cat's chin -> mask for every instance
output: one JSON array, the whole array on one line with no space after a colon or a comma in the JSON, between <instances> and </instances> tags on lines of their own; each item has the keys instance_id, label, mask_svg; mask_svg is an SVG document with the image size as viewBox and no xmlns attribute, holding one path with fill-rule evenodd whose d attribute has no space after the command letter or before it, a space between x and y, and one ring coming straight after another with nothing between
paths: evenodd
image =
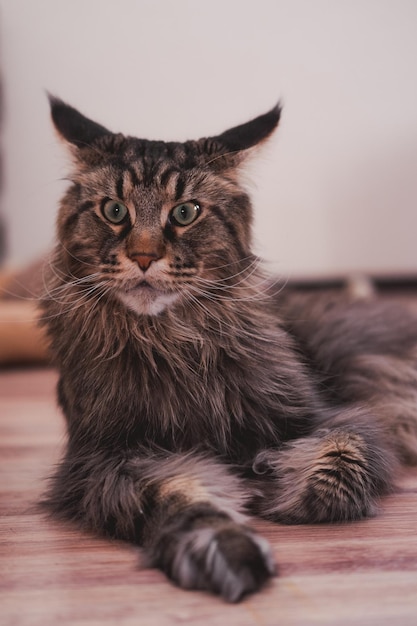
<instances>
[{"instance_id":1,"label":"cat's chin","mask_svg":"<svg viewBox=\"0 0 417 626\"><path fill-rule=\"evenodd\" d=\"M134 312L139 315L144 315L155 316L161 313L179 298L179 294L174 292L164 292L146 285L136 287L127 291L119 291L117 294L118 298L122 301L125 306Z\"/></svg>"}]
</instances>

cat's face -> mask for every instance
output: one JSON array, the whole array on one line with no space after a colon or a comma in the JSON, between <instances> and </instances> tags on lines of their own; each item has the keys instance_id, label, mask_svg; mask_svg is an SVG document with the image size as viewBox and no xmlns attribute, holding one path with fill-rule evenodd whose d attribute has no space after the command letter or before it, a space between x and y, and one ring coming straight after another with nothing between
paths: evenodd
<instances>
[{"instance_id":1,"label":"cat's face","mask_svg":"<svg viewBox=\"0 0 417 626\"><path fill-rule=\"evenodd\" d=\"M56 129L71 146L75 162L72 185L62 202L58 222L58 236L69 273L79 284L91 284L99 294L111 293L138 314L155 315L184 298L194 299L216 290L223 290L238 279L251 262L250 252L251 210L249 198L239 185L236 169L248 149L269 135L278 122L279 108L245 125L224 133L218 137L183 144L145 141L113 134L82 116L77 111L52 98L52 113Z\"/></svg>"}]
</instances>

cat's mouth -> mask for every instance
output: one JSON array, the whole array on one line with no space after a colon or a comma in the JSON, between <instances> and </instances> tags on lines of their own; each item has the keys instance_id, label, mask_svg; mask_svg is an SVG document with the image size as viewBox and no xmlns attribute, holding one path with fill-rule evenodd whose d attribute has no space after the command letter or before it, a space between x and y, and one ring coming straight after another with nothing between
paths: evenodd
<instances>
[{"instance_id":1,"label":"cat's mouth","mask_svg":"<svg viewBox=\"0 0 417 626\"><path fill-rule=\"evenodd\" d=\"M132 284L126 285L123 291L127 294L140 297L141 295L145 297L156 297L159 295L165 295L170 292L158 285L152 284L146 280L141 280Z\"/></svg>"},{"instance_id":2,"label":"cat's mouth","mask_svg":"<svg viewBox=\"0 0 417 626\"><path fill-rule=\"evenodd\" d=\"M134 292L134 291L146 293L151 292L161 292L161 290L152 285L148 282L144 280L133 285L128 287L126 290L128 292Z\"/></svg>"},{"instance_id":3,"label":"cat's mouth","mask_svg":"<svg viewBox=\"0 0 417 626\"><path fill-rule=\"evenodd\" d=\"M140 314L157 315L178 298L178 293L172 292L150 283L146 280L142 280L125 286L123 291L119 291L119 298L132 310Z\"/></svg>"}]
</instances>

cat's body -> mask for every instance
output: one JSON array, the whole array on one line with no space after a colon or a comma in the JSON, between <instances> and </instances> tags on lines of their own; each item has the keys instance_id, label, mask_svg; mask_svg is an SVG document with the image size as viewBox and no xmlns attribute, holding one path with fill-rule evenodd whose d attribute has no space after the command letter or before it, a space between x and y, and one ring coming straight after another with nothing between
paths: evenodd
<instances>
[{"instance_id":1,"label":"cat's body","mask_svg":"<svg viewBox=\"0 0 417 626\"><path fill-rule=\"evenodd\" d=\"M269 136L279 121L279 108L215 138L180 144L144 141L112 134L54 98L51 111L57 131L70 144L75 160L73 183L63 200L58 221L58 242L43 303L43 314L60 374L59 398L68 423L68 449L53 479L47 502L54 512L93 529L144 545L152 561L182 587L211 589L232 601L257 588L275 571L268 545L244 526L244 513L251 512L274 520L297 523L356 519L372 513L378 497L392 488L397 461L417 462L417 327L415 316L397 307L358 303L310 303L275 293L250 249L251 204L239 182L238 166L250 149Z\"/></svg>"}]
</instances>

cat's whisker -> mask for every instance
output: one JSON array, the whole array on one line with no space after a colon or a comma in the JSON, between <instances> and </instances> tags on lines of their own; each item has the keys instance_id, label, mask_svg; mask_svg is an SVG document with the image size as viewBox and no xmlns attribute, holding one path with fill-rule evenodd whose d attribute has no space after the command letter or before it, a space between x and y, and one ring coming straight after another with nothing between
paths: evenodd
<instances>
[{"instance_id":1,"label":"cat's whisker","mask_svg":"<svg viewBox=\"0 0 417 626\"><path fill-rule=\"evenodd\" d=\"M197 271L190 275L182 276L181 273L173 272L168 272L168 274L173 276L178 280L183 278L185 283L190 279L197 280L202 283L221 289L223 288L227 290L230 286L239 284L239 281L232 283L237 277L242 276L244 280L254 272L261 265L261 259L253 255L249 255L238 260L219 266L209 266L203 269L206 272L212 272L238 265L239 267L245 261L250 259L250 263L243 265L245 266L235 273L219 278L213 278L211 279L198 275Z\"/></svg>"},{"instance_id":2,"label":"cat's whisker","mask_svg":"<svg viewBox=\"0 0 417 626\"><path fill-rule=\"evenodd\" d=\"M197 279L194 284L190 284L187 286L202 296L212 300L214 302L218 301L231 302L244 302L257 301L271 298L268 288L271 283L266 276L255 283L254 282L245 284L241 280L237 285L233 285L228 288L224 287L220 288L215 285L206 284L200 285L200 281ZM217 292L222 290L222 294Z\"/></svg>"},{"instance_id":3,"label":"cat's whisker","mask_svg":"<svg viewBox=\"0 0 417 626\"><path fill-rule=\"evenodd\" d=\"M61 284L62 277L55 270L51 268L52 272L61 283L55 287L48 289L48 293L53 293L60 290L66 290L70 286L75 286L82 285L86 283L90 282L101 275L99 272L97 272L80 277L76 277L71 274L66 274L68 275L62 273L65 278L65 283Z\"/></svg>"},{"instance_id":4,"label":"cat's whisker","mask_svg":"<svg viewBox=\"0 0 417 626\"><path fill-rule=\"evenodd\" d=\"M270 280L270 282L268 288L268 294L271 299L275 299L278 295L282 293L285 289L289 281L289 277L288 276L284 278L275 278L274 280ZM274 289L275 286L277 286L277 289Z\"/></svg>"},{"instance_id":5,"label":"cat's whisker","mask_svg":"<svg viewBox=\"0 0 417 626\"><path fill-rule=\"evenodd\" d=\"M92 267L96 267L96 263L91 263L82 259L81 259L73 253L64 245L62 241L58 239L57 242L69 256L79 263L79 264L88 266Z\"/></svg>"},{"instance_id":6,"label":"cat's whisker","mask_svg":"<svg viewBox=\"0 0 417 626\"><path fill-rule=\"evenodd\" d=\"M45 293L50 293L48 285L49 278L47 275L47 268L54 275L60 285L56 288L60 288L65 289L66 285L74 280L78 280L69 270L65 271L60 269L54 262L52 258L48 259L48 263L43 266L42 277L43 284Z\"/></svg>"},{"instance_id":7,"label":"cat's whisker","mask_svg":"<svg viewBox=\"0 0 417 626\"><path fill-rule=\"evenodd\" d=\"M230 321L227 321L226 316L224 311L218 314L217 310L213 311L200 299L193 294L188 292L187 297L189 304L204 312L206 318L216 322L217 326L216 332L217 332L221 335L223 331L231 332L235 334L237 329L240 335L253 339L258 339L260 338L258 334L252 332L243 326L231 317Z\"/></svg>"},{"instance_id":8,"label":"cat's whisker","mask_svg":"<svg viewBox=\"0 0 417 626\"><path fill-rule=\"evenodd\" d=\"M224 264L216 266L209 266L207 269L211 271L217 271L223 269L229 268L233 266L239 265L243 263L248 260L251 260L251 262L259 262L260 260L258 257L252 254L249 254L249 255L242 257L237 260L234 260Z\"/></svg>"},{"instance_id":9,"label":"cat's whisker","mask_svg":"<svg viewBox=\"0 0 417 626\"><path fill-rule=\"evenodd\" d=\"M15 300L30 302L38 302L39 298L37 295L27 288L27 286L14 279L13 278L13 282L16 286L20 286L33 295L27 296L23 295L13 291L6 287L0 287L0 297L5 297Z\"/></svg>"},{"instance_id":10,"label":"cat's whisker","mask_svg":"<svg viewBox=\"0 0 417 626\"><path fill-rule=\"evenodd\" d=\"M261 263L260 259L256 259L251 265L236 274L224 279L218 280L214 279L212 280L197 276L194 277L194 282L198 285L205 289L213 289L220 298L223 296L216 292L221 291L229 294L233 294L237 291L241 290L247 293L249 290L253 292L253 296L256 300L260 294L267 297L271 297L275 294L271 291L271 287L280 280L278 277L273 280L270 276L261 272L257 273ZM286 277L283 286L279 289L281 290L288 280ZM234 281L237 276L241 276L240 280ZM239 297L233 296L233 299L242 300ZM252 280L255 275L258 280L256 281Z\"/></svg>"},{"instance_id":11,"label":"cat's whisker","mask_svg":"<svg viewBox=\"0 0 417 626\"><path fill-rule=\"evenodd\" d=\"M44 295L49 297L53 300L58 303L67 301L65 297L60 299L57 297L61 294L68 294L70 287L77 287L77 293L80 294L87 293L89 289L90 289L96 285L95 280L101 277L101 273L95 273L84 277L66 281L63 285L59 285L51 289L49 289L47 284L44 283L45 290Z\"/></svg>"},{"instance_id":12,"label":"cat's whisker","mask_svg":"<svg viewBox=\"0 0 417 626\"><path fill-rule=\"evenodd\" d=\"M67 298L59 300L52 298L50 298L62 307L55 313L49 316L40 316L39 320L43 321L61 316L77 310L82 306L87 313L89 309L85 306L86 302L91 302L95 308L97 304L97 300L104 296L112 290L112 286L103 281L100 283L96 283L81 293L76 292L78 297L72 300L73 292L68 288ZM95 297L96 294L100 294L100 298Z\"/></svg>"},{"instance_id":13,"label":"cat's whisker","mask_svg":"<svg viewBox=\"0 0 417 626\"><path fill-rule=\"evenodd\" d=\"M260 287L268 282L266 278L262 278L256 283L249 281L251 274L249 274L238 281L229 285L222 284L218 285L216 281L207 281L198 277L195 277L194 283L202 289L218 295L220 300L223 297L221 291L225 294L232 294L241 291L246 293L249 291L253 292L259 290Z\"/></svg>"},{"instance_id":14,"label":"cat's whisker","mask_svg":"<svg viewBox=\"0 0 417 626\"><path fill-rule=\"evenodd\" d=\"M74 286L98 277L100 274L98 273L79 278L63 272L56 267L51 260L47 260L42 265L41 271L43 290L43 294L41 288L37 291L34 290L15 275L10 278L11 286L19 287L30 295L24 295L15 291L7 285L0 288L0 295L7 296L14 300L24 301L38 303L44 294L52 296L57 292L61 290L66 291L68 283ZM48 267L60 282L64 279L72 278L75 280L70 280L63 285L61 284L51 289L47 284L45 273Z\"/></svg>"},{"instance_id":15,"label":"cat's whisker","mask_svg":"<svg viewBox=\"0 0 417 626\"><path fill-rule=\"evenodd\" d=\"M51 300L60 305L65 305L69 304L72 306L87 300L89 295L91 295L100 287L96 286L97 287L92 287L82 292L78 292L78 296L76 299L68 300L68 298L63 297L59 299L57 298L51 297ZM70 308L66 311L71 310Z\"/></svg>"},{"instance_id":16,"label":"cat's whisker","mask_svg":"<svg viewBox=\"0 0 417 626\"><path fill-rule=\"evenodd\" d=\"M46 321L66 314L75 310L84 305L85 302L93 296L95 292L100 292L105 285L101 284L97 284L78 292L78 297L74 299L65 298L59 299L51 296L51 294L46 294L50 299L60 305L67 305L62 307L57 313L49 316L39 315L35 316L36 320L41 321ZM19 318L18 323L33 323L34 317L29 317L27 318ZM8 322L8 320L4 318L3 322ZM102 290L102 295L106 295L105 294ZM110 291L110 288L106 291Z\"/></svg>"},{"instance_id":17,"label":"cat's whisker","mask_svg":"<svg viewBox=\"0 0 417 626\"><path fill-rule=\"evenodd\" d=\"M0 295L2 294L14 299L31 302L38 302L40 297L39 292L35 291L26 283L21 280L18 275L15 274L10 276L8 283L10 283L5 285L0 289ZM20 287L25 292L30 295L24 295L21 293L16 292L12 290L13 286L17 288ZM42 263L42 273L46 264Z\"/></svg>"},{"instance_id":18,"label":"cat's whisker","mask_svg":"<svg viewBox=\"0 0 417 626\"><path fill-rule=\"evenodd\" d=\"M220 285L224 284L227 286L232 281L236 278L243 275L243 278L246 279L248 275L250 276L253 272L257 270L261 264L261 260L255 256L248 265L246 265L239 271L233 274L228 275L222 278L212 279L204 278L199 276L198 279L202 281L207 281L207 283L215 284ZM206 269L209 271L213 271L213 268L210 267Z\"/></svg>"}]
</instances>

